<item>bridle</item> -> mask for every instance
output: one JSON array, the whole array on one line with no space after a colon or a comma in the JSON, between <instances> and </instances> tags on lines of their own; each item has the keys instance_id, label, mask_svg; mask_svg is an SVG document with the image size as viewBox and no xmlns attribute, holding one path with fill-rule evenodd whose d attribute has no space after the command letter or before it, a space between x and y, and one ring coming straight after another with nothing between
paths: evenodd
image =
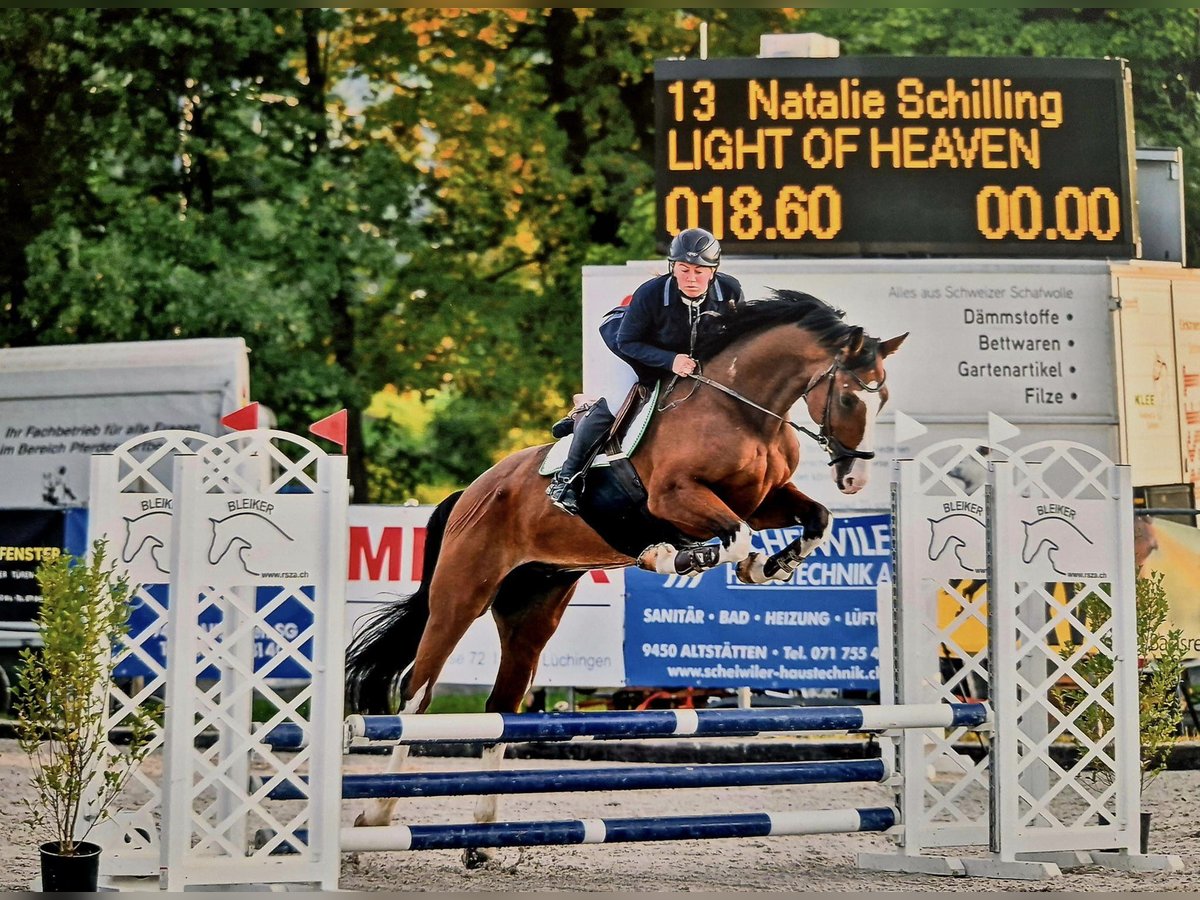
<instances>
[{"instance_id":1,"label":"bridle","mask_svg":"<svg viewBox=\"0 0 1200 900\"><path fill-rule=\"evenodd\" d=\"M874 387L865 382L851 369L843 365L840 357L835 357L826 371L814 377L801 395L803 400L824 381L828 381L827 396L820 429L816 432L758 404L734 390L697 372L688 377L722 392L735 399L783 422L817 442L830 456L829 466L850 459L872 460L876 454L872 451L864 451L845 447L830 429L835 382L838 372L844 372L856 382L860 389L874 394L881 391L886 380L886 373Z\"/></svg>"}]
</instances>

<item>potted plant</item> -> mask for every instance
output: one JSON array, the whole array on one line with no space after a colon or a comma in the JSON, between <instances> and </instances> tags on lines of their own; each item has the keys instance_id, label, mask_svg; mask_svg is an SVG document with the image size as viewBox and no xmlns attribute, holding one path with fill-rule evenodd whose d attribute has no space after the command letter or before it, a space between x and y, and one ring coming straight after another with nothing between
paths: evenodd
<instances>
[{"instance_id":1,"label":"potted plant","mask_svg":"<svg viewBox=\"0 0 1200 900\"><path fill-rule=\"evenodd\" d=\"M112 647L127 630L131 589L127 578L105 564L105 541L96 541L90 561L64 554L42 563L36 572L43 599L38 619L43 647L24 649L14 697L19 744L31 761L34 796L25 800L26 822L48 839L41 846L43 891L96 891L100 847L86 840L93 826L108 815L108 807L147 752L152 734L152 719L142 710L129 717L128 743L120 750L110 742L107 726L107 685L112 673Z\"/></svg>"},{"instance_id":2,"label":"potted plant","mask_svg":"<svg viewBox=\"0 0 1200 900\"><path fill-rule=\"evenodd\" d=\"M1181 629L1166 629L1169 604L1163 584L1163 573L1150 571L1146 576L1136 578L1135 611L1138 665L1141 789L1142 793L1165 768L1179 733L1183 709L1178 694L1185 652ZM1090 740L1097 741L1113 727L1112 716L1101 704L1087 705L1075 721L1076 728ZM1093 653L1078 661L1074 672L1093 687L1105 681L1113 671L1112 655ZM1106 598L1091 594L1080 602L1078 616L1097 630L1111 615ZM1077 687L1063 687L1058 693L1059 707L1069 712L1088 702L1088 693ZM1093 779L1110 783L1116 773L1098 757L1094 757L1086 770ZM1150 813L1141 812L1141 852L1148 852ZM1064 658L1071 656L1079 648L1069 642L1059 650ZM1104 640L1111 646L1111 633Z\"/></svg>"}]
</instances>

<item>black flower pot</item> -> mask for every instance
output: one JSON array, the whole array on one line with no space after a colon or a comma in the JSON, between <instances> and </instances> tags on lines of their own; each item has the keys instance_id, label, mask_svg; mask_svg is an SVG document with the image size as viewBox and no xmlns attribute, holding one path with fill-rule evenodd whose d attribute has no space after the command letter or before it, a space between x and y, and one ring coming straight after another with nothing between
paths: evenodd
<instances>
[{"instance_id":1,"label":"black flower pot","mask_svg":"<svg viewBox=\"0 0 1200 900\"><path fill-rule=\"evenodd\" d=\"M62 854L60 842L54 841L40 845L42 885L42 892L97 892L101 846L90 842L76 842L72 854Z\"/></svg>"}]
</instances>

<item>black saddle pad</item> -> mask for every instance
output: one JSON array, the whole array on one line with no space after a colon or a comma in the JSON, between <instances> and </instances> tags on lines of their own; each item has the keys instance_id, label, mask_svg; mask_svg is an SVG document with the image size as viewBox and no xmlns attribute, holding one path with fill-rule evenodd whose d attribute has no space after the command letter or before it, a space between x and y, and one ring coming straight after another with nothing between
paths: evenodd
<instances>
[{"instance_id":1,"label":"black saddle pad","mask_svg":"<svg viewBox=\"0 0 1200 900\"><path fill-rule=\"evenodd\" d=\"M579 503L580 516L611 546L622 553L635 558L649 546L666 541L680 547L693 542L667 522L650 515L646 505L647 493L632 464L627 458L610 459L610 465L590 469L586 476L586 484Z\"/></svg>"}]
</instances>

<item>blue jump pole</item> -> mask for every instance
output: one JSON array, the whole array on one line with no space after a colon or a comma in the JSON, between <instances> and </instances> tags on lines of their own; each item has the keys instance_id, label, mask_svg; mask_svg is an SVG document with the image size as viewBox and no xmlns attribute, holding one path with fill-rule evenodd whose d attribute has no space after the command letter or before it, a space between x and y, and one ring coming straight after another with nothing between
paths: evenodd
<instances>
[{"instance_id":1,"label":"blue jump pole","mask_svg":"<svg viewBox=\"0 0 1200 900\"><path fill-rule=\"evenodd\" d=\"M347 744L365 743L568 741L582 739L633 739L690 736L751 736L756 734L819 731L865 732L907 728L976 727L989 721L990 713L987 705L971 703L851 707L819 707L712 710L662 710L585 713L487 713L379 716L349 716L345 722Z\"/></svg>"},{"instance_id":2,"label":"blue jump pole","mask_svg":"<svg viewBox=\"0 0 1200 900\"><path fill-rule=\"evenodd\" d=\"M893 807L836 810L819 810L656 818L596 819L564 821L343 828L341 832L342 852L384 851L612 843L886 831L898 823L900 817Z\"/></svg>"},{"instance_id":3,"label":"blue jump pole","mask_svg":"<svg viewBox=\"0 0 1200 900\"><path fill-rule=\"evenodd\" d=\"M368 799L624 790L866 782L880 782L888 778L888 768L881 759L751 764L665 766L566 770L527 770L347 775L343 777L342 799ZM279 783L266 794L270 800L304 800L308 795L306 778Z\"/></svg>"}]
</instances>

